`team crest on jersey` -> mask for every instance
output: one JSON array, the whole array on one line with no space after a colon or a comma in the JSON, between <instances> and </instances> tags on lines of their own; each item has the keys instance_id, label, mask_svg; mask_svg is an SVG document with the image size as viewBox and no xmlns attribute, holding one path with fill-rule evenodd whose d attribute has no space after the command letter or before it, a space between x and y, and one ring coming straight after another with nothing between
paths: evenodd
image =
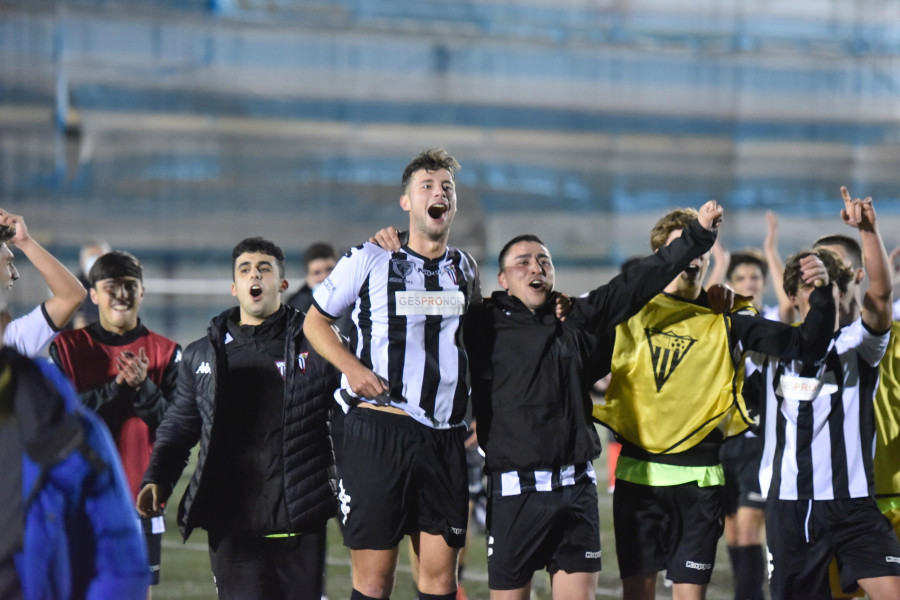
<instances>
[{"instance_id":1,"label":"team crest on jersey","mask_svg":"<svg viewBox=\"0 0 900 600\"><path fill-rule=\"evenodd\" d=\"M399 259L391 259L391 267L393 272L405 281L408 276L415 270L415 264L411 261Z\"/></svg>"},{"instance_id":2,"label":"team crest on jersey","mask_svg":"<svg viewBox=\"0 0 900 600\"><path fill-rule=\"evenodd\" d=\"M659 392L663 386L683 359L696 340L688 336L682 336L652 328L645 328L645 333L649 344L657 391Z\"/></svg>"},{"instance_id":3,"label":"team crest on jersey","mask_svg":"<svg viewBox=\"0 0 900 600\"><path fill-rule=\"evenodd\" d=\"M309 352L303 352L298 355L298 367L301 373L306 374L306 369L307 361ZM275 361L276 367L277 367L282 378L284 379L286 375L286 361Z\"/></svg>"}]
</instances>

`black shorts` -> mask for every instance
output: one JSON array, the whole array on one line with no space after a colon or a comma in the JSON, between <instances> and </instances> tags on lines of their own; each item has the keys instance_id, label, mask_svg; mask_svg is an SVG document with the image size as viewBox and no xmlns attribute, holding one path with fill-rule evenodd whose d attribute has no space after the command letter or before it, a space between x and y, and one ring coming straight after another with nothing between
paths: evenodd
<instances>
[{"instance_id":1,"label":"black shorts","mask_svg":"<svg viewBox=\"0 0 900 600\"><path fill-rule=\"evenodd\" d=\"M733 516L740 507L756 508L761 510L765 508L765 500L761 494L759 479L759 467L763 449L762 438L755 436L742 435L728 440L724 443L720 451L720 457L724 472L725 482L723 493L723 509L726 516Z\"/></svg>"},{"instance_id":2,"label":"black shorts","mask_svg":"<svg viewBox=\"0 0 900 600\"><path fill-rule=\"evenodd\" d=\"M593 483L582 483L550 491L528 492L516 495L501 496L498 489L492 493L488 506L488 587L493 590L519 589L529 582L536 571L545 568L552 574L560 570L570 573L581 572L595 573L601 571L601 555L598 502L596 487Z\"/></svg>"},{"instance_id":3,"label":"black shorts","mask_svg":"<svg viewBox=\"0 0 900 600\"><path fill-rule=\"evenodd\" d=\"M700 487L693 483L670 486L645 486L617 479L614 495L614 524L617 552L621 578L648 575L666 569L668 579L676 583L708 584L714 564L718 540L723 532L722 486Z\"/></svg>"},{"instance_id":4,"label":"black shorts","mask_svg":"<svg viewBox=\"0 0 900 600\"><path fill-rule=\"evenodd\" d=\"M160 523L157 519L163 519L163 517L152 517L150 518L141 518L141 522L146 544L148 555L149 570L151 575L151 585L158 585L160 580L162 531L164 531L164 522ZM157 520L155 525L153 520Z\"/></svg>"},{"instance_id":5,"label":"black shorts","mask_svg":"<svg viewBox=\"0 0 900 600\"><path fill-rule=\"evenodd\" d=\"M872 498L818 501L802 500L797 501L769 499L766 506L767 545L770 558L770 587L772 600L832 598L827 571L832 558L837 559L841 586L845 591L851 591L859 579L886 576L900 576L900 544L888 519L883 516Z\"/></svg>"},{"instance_id":6,"label":"black shorts","mask_svg":"<svg viewBox=\"0 0 900 600\"><path fill-rule=\"evenodd\" d=\"M484 460L477 446L473 448L466 449L466 458L468 478L468 496L470 501L474 501L484 494L485 490L484 473L483 474Z\"/></svg>"},{"instance_id":7,"label":"black shorts","mask_svg":"<svg viewBox=\"0 0 900 600\"><path fill-rule=\"evenodd\" d=\"M351 549L391 549L397 546L405 534L420 532L443 536L448 545L458 548L464 547L468 515L467 472L464 445L465 429L461 427L445 430L432 429L406 416L357 407L347 413L344 424L344 462L339 484L340 518L344 526L344 544Z\"/></svg>"}]
</instances>

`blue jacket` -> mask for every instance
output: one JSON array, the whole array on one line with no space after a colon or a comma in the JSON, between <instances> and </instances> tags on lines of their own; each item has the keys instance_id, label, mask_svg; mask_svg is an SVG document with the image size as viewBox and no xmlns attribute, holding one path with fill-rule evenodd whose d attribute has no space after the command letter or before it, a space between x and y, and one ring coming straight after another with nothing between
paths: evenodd
<instances>
[{"instance_id":1,"label":"blue jacket","mask_svg":"<svg viewBox=\"0 0 900 600\"><path fill-rule=\"evenodd\" d=\"M111 437L100 419L79 406L78 398L68 380L48 361L35 362L3 349L6 359L12 363L15 380L15 408L25 450L23 454L22 488L25 523L23 551L14 557L25 600L113 599L145 599L150 576L144 538Z\"/></svg>"}]
</instances>

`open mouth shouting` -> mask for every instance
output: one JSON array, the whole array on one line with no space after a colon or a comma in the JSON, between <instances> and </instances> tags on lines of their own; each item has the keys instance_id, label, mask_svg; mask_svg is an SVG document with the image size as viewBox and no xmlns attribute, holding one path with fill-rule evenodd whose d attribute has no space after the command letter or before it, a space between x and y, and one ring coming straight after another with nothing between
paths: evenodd
<instances>
[{"instance_id":1,"label":"open mouth shouting","mask_svg":"<svg viewBox=\"0 0 900 600\"><path fill-rule=\"evenodd\" d=\"M427 212L430 217L435 220L443 220L448 213L450 209L449 203L443 202L438 202L428 207Z\"/></svg>"},{"instance_id":2,"label":"open mouth shouting","mask_svg":"<svg viewBox=\"0 0 900 600\"><path fill-rule=\"evenodd\" d=\"M252 298L258 298L262 295L263 291L260 285L255 284L250 287L249 293Z\"/></svg>"},{"instance_id":3,"label":"open mouth shouting","mask_svg":"<svg viewBox=\"0 0 900 600\"><path fill-rule=\"evenodd\" d=\"M547 285L546 281L539 279L534 279L527 285L532 289L537 291L541 291L545 289Z\"/></svg>"}]
</instances>

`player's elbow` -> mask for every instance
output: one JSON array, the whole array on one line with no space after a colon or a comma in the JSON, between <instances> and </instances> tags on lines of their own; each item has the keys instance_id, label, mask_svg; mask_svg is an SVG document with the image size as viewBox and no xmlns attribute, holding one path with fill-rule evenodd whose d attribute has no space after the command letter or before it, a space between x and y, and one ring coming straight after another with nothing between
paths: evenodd
<instances>
[{"instance_id":1,"label":"player's elbow","mask_svg":"<svg viewBox=\"0 0 900 600\"><path fill-rule=\"evenodd\" d=\"M81 306L87 297L88 291L79 283L77 287L73 286L70 288L63 294L57 296L70 307L73 312Z\"/></svg>"}]
</instances>

